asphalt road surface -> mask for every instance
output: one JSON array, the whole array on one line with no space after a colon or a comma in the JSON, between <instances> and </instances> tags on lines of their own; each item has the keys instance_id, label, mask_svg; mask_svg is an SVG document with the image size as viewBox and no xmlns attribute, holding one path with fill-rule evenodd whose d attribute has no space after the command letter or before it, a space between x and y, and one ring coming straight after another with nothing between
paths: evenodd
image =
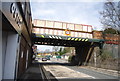
<instances>
[{"instance_id":1,"label":"asphalt road surface","mask_svg":"<svg viewBox=\"0 0 120 81\"><path fill-rule=\"evenodd\" d=\"M51 58L53 59L43 62L39 60L39 62L46 66L47 70L48 68L49 70L53 75L58 77L57 73L59 73L59 75L65 75L62 73L67 73L68 72L68 74L66 74L70 77L66 78L68 80L69 78L69 81L78 81L76 80L80 81L83 80L81 81L86 81L86 79L89 81L119 81L118 78L118 76L114 76L111 74L107 74L103 73L93 70L90 69L92 68L87 68L87 69L83 67L79 66L70 66L66 60L60 59L58 60L54 58ZM92 78L84 78L86 77L81 78L77 77L79 78L75 77L73 79L73 76L76 76L74 73L75 71L78 76L77 72L78 73L80 74L81 73L83 75L89 76ZM63 78L59 79L59 81L61 81L65 80L65 78L61 79ZM72 71L70 72L74 74L72 75L71 75L68 71L70 71ZM66 71L63 71L64 69ZM55 65L53 66L50 65ZM62 68L63 70L61 70ZM67 72L67 68L68 70ZM56 70L56 74L55 72ZM53 69L54 68L56 69Z\"/></svg>"},{"instance_id":2,"label":"asphalt road surface","mask_svg":"<svg viewBox=\"0 0 120 81\"><path fill-rule=\"evenodd\" d=\"M84 73L90 75L94 77L94 79L118 79L118 76L115 76L109 75L95 71L91 70L92 69L88 69L84 68L86 69L76 66L65 66L76 71Z\"/></svg>"}]
</instances>

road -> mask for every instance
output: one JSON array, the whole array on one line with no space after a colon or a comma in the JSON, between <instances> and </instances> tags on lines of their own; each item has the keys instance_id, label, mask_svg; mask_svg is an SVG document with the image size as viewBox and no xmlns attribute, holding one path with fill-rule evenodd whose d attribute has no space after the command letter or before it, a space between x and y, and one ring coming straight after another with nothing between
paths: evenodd
<instances>
[{"instance_id":1,"label":"road","mask_svg":"<svg viewBox=\"0 0 120 81\"><path fill-rule=\"evenodd\" d=\"M48 71L54 76L55 76L56 79L100 79L98 80L102 79L106 79L104 80L107 81L108 78L109 80L110 81L117 81L118 77L119 76L114 76L111 74L102 73L91 69L92 68L87 68L84 66L85 67L79 66L70 66L67 61L68 60L62 59L57 60L56 58L51 58L51 60L45 61L44 62L40 60L38 61L45 66L43 67Z\"/></svg>"}]
</instances>

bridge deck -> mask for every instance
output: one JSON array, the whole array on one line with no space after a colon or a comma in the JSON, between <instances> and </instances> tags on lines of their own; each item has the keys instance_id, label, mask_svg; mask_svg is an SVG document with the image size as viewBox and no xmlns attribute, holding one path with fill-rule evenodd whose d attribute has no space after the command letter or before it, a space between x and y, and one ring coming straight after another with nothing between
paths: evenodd
<instances>
[{"instance_id":1,"label":"bridge deck","mask_svg":"<svg viewBox=\"0 0 120 81\"><path fill-rule=\"evenodd\" d=\"M34 37L39 38L46 38L55 39L66 40L77 41L90 42L104 42L104 40L102 39L93 39L89 38L77 37L65 36L55 35L41 34L34 34Z\"/></svg>"},{"instance_id":2,"label":"bridge deck","mask_svg":"<svg viewBox=\"0 0 120 81\"><path fill-rule=\"evenodd\" d=\"M73 46L86 45L90 44L92 42L98 43L102 43L105 41L102 39L94 39L86 38L78 37L64 36L55 35L41 34L35 34L35 32L33 37L35 38L33 39L35 44L39 44L42 45L40 44L45 45L52 45L56 46L54 45L59 46Z\"/></svg>"}]
</instances>

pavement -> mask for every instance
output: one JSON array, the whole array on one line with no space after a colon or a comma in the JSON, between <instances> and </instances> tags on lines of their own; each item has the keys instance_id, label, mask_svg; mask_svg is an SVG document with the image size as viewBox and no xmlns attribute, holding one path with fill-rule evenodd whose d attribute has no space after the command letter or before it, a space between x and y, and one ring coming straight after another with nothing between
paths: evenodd
<instances>
[{"instance_id":1,"label":"pavement","mask_svg":"<svg viewBox=\"0 0 120 81\"><path fill-rule=\"evenodd\" d=\"M21 77L21 78L16 81L42 81L41 73L40 72L40 67L38 63L32 63L32 64Z\"/></svg>"},{"instance_id":2,"label":"pavement","mask_svg":"<svg viewBox=\"0 0 120 81\"><path fill-rule=\"evenodd\" d=\"M69 72L66 72L66 71L68 71L68 69L70 69L76 71L76 73L82 73L91 76L91 78L93 78L93 79L118 79L119 77L118 77L118 71L115 71L115 70L108 70L109 69L95 68L95 67L91 67L91 66L69 66L69 65L65 65L61 63L69 63L66 60L62 59L57 60L57 59L54 58L47 62L47 61L46 62L41 62L41 63L48 63L48 65L46 66L47 69L52 73L55 74L55 75L57 78L62 78L56 74L59 73L60 74L61 73L61 74L66 76L65 74L63 74L64 73L64 71L59 72L60 71L60 69L57 70L56 71L52 69L57 67L57 66L49 66L50 63L54 63L50 65L55 65L55 63L58 63L57 65L61 65L62 64L63 67L58 66L58 67L62 68L63 71L65 68L63 69L63 67L67 67L65 71L66 73L70 74L72 71L69 70L70 71L70 73ZM63 78L67 78L62 76ZM49 68L47 66L49 66ZM49 70L51 68L51 70ZM73 76L70 76L73 77L74 75ZM56 72L58 72L56 73ZM52 67L52 68L51 67ZM52 71L51 70L52 70ZM74 72L73 72L74 73ZM78 74L79 75L79 74ZM75 75L76 76L76 75ZM69 78L70 78L70 77ZM84 77L83 77L84 78Z\"/></svg>"},{"instance_id":3,"label":"pavement","mask_svg":"<svg viewBox=\"0 0 120 81\"><path fill-rule=\"evenodd\" d=\"M112 79L114 81L119 77L115 75L118 73L117 72L113 70L108 70L100 68L96 68L88 66L87 67L85 66L82 67L78 66L73 66L63 65L59 65L59 63L67 63L67 61L62 59L62 62L60 59L58 60L54 58L52 59L47 61L43 61L39 60L37 61L41 63L32 62L34 63L26 70L26 71L19 80L16 81L42 81L42 79L40 71L40 63L47 64L45 63L51 64L49 63L54 63L50 65L45 65L45 69L51 73L57 78L61 80L62 79L76 79L74 78L79 79L77 78L81 79L79 78L83 79ZM58 63L57 65L54 65L55 62L55 64ZM110 81L112 80L108 80Z\"/></svg>"}]
</instances>

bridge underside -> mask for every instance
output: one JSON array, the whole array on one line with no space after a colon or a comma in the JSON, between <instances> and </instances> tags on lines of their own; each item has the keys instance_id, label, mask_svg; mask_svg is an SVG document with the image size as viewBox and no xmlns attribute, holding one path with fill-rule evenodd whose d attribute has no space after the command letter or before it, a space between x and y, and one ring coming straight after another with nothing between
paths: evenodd
<instances>
[{"instance_id":1,"label":"bridge underside","mask_svg":"<svg viewBox=\"0 0 120 81\"><path fill-rule=\"evenodd\" d=\"M87 64L87 63L89 60L91 56L94 49L94 47L99 46L97 47L101 47L101 46L103 42L103 40L94 39L82 38L78 37L74 37L66 36L67 37L63 36L57 36L53 35L55 36L48 35L34 34L33 38L34 44L43 45L59 46L71 47L75 47L76 53L75 58L73 58L71 63L75 64L76 65L83 65L83 63L86 64Z\"/></svg>"},{"instance_id":2,"label":"bridge underside","mask_svg":"<svg viewBox=\"0 0 120 81\"><path fill-rule=\"evenodd\" d=\"M82 45L87 46L91 44L91 42L84 42L80 41L82 42L78 41L66 40L55 39L45 38L34 38L34 42L35 40L34 44L42 45L46 45L57 46L62 46L69 47L73 47L84 46Z\"/></svg>"},{"instance_id":3,"label":"bridge underside","mask_svg":"<svg viewBox=\"0 0 120 81\"><path fill-rule=\"evenodd\" d=\"M33 37L34 44L43 45L59 46L72 47L84 46L88 46L93 42L97 44L101 44L103 40L97 39L82 38L78 37L63 36L52 35L48 35L38 34L34 34Z\"/></svg>"}]
</instances>

